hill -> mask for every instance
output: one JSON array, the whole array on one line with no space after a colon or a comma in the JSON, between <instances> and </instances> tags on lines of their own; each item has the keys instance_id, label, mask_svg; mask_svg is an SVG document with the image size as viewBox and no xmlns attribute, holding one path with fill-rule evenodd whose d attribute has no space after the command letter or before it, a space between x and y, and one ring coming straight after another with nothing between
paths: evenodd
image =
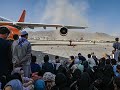
<instances>
[{"instance_id":1,"label":"hill","mask_svg":"<svg viewBox=\"0 0 120 90\"><path fill-rule=\"evenodd\" d=\"M29 39L44 40L67 40L82 41L99 41L97 42L102 41L114 41L114 37L109 35L105 33L95 32L97 33L91 33L85 32L75 31L69 30L68 34L66 36L62 36L59 34L59 30L54 30L52 31L41 31L31 32L30 30L29 35Z\"/></svg>"}]
</instances>

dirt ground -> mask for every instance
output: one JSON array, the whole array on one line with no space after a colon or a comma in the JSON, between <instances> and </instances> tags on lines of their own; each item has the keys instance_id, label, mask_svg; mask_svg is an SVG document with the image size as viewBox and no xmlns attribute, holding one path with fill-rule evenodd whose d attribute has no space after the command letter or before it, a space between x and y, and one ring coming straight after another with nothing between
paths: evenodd
<instances>
[{"instance_id":1,"label":"dirt ground","mask_svg":"<svg viewBox=\"0 0 120 90\"><path fill-rule=\"evenodd\" d=\"M97 57L100 58L102 57L104 53L111 54L112 49L113 51L112 44L113 43L94 43L96 44L89 42L72 42L72 45L74 46L69 46L69 42L67 41L41 41L34 40L30 41L32 45L32 54L37 56L37 61L39 62L43 61L43 59L44 55L48 54L50 56L50 60L54 60L55 55L61 56L59 57L62 59L68 59L70 55L71 56L72 55L77 56L78 53L80 53L86 57L87 57L87 54L91 54L89 53L94 52Z\"/></svg>"}]
</instances>

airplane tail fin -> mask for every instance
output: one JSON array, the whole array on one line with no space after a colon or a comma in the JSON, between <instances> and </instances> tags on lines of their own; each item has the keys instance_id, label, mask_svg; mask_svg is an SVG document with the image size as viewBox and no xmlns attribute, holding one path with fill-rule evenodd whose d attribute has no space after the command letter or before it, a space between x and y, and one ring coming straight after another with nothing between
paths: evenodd
<instances>
[{"instance_id":1,"label":"airplane tail fin","mask_svg":"<svg viewBox=\"0 0 120 90\"><path fill-rule=\"evenodd\" d=\"M24 9L18 21L19 22L24 22L25 18L26 12Z\"/></svg>"}]
</instances>

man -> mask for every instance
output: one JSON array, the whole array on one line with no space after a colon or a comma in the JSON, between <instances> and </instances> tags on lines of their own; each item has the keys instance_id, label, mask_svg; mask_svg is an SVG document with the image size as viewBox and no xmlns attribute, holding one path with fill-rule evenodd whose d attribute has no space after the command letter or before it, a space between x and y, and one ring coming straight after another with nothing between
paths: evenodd
<instances>
[{"instance_id":1,"label":"man","mask_svg":"<svg viewBox=\"0 0 120 90\"><path fill-rule=\"evenodd\" d=\"M119 51L120 47L119 38L115 38L115 43L113 43L113 47L116 51L117 48Z\"/></svg>"},{"instance_id":2,"label":"man","mask_svg":"<svg viewBox=\"0 0 120 90\"><path fill-rule=\"evenodd\" d=\"M40 65L36 63L36 56L32 56L31 59L32 57L31 61L31 65L30 63L31 67L31 71L32 73L39 72L41 69Z\"/></svg>"},{"instance_id":3,"label":"man","mask_svg":"<svg viewBox=\"0 0 120 90\"><path fill-rule=\"evenodd\" d=\"M97 66L98 64L98 59L96 55L95 56L94 52L92 52L91 55L94 60L96 64Z\"/></svg>"},{"instance_id":4,"label":"man","mask_svg":"<svg viewBox=\"0 0 120 90\"><path fill-rule=\"evenodd\" d=\"M115 76L120 78L120 65L117 65L116 67L116 71Z\"/></svg>"},{"instance_id":5,"label":"man","mask_svg":"<svg viewBox=\"0 0 120 90\"><path fill-rule=\"evenodd\" d=\"M12 44L12 50L14 51L15 46L18 44L19 35L15 34L14 33L13 38L14 40Z\"/></svg>"},{"instance_id":6,"label":"man","mask_svg":"<svg viewBox=\"0 0 120 90\"><path fill-rule=\"evenodd\" d=\"M56 69L57 71L60 65L61 65L59 56L55 56L55 61Z\"/></svg>"},{"instance_id":7,"label":"man","mask_svg":"<svg viewBox=\"0 0 120 90\"><path fill-rule=\"evenodd\" d=\"M86 59L84 56L83 57L81 53L78 53L78 57L81 63L82 61L82 63L87 60Z\"/></svg>"},{"instance_id":8,"label":"man","mask_svg":"<svg viewBox=\"0 0 120 90\"><path fill-rule=\"evenodd\" d=\"M1 80L3 80L3 78L1 77L6 76L11 73L12 68L11 67L12 57L11 50L10 46L11 47L9 42L6 40L9 35L10 32L8 28L6 27L0 27L0 81L2 84L2 88L4 86L5 82Z\"/></svg>"},{"instance_id":9,"label":"man","mask_svg":"<svg viewBox=\"0 0 120 90\"><path fill-rule=\"evenodd\" d=\"M31 69L30 65L31 59L31 45L29 41L27 40L28 38L28 33L26 31L22 31L21 34L21 38L18 39L18 45L16 45L14 50L13 57L15 60L16 61L15 64L16 67L21 66L23 68L25 77L29 77L31 73Z\"/></svg>"},{"instance_id":10,"label":"man","mask_svg":"<svg viewBox=\"0 0 120 90\"><path fill-rule=\"evenodd\" d=\"M53 64L54 66L55 75L57 73L58 69L61 65L61 62L59 56L55 56L55 63Z\"/></svg>"},{"instance_id":11,"label":"man","mask_svg":"<svg viewBox=\"0 0 120 90\"><path fill-rule=\"evenodd\" d=\"M42 68L43 72L49 72L54 73L54 67L52 63L49 63L49 57L50 56L46 55L44 57L44 63L42 64Z\"/></svg>"},{"instance_id":12,"label":"man","mask_svg":"<svg viewBox=\"0 0 120 90\"><path fill-rule=\"evenodd\" d=\"M115 43L113 43L113 47L115 51L114 53L114 57L116 61L118 61L118 57L120 52L120 47L119 38L115 38Z\"/></svg>"},{"instance_id":13,"label":"man","mask_svg":"<svg viewBox=\"0 0 120 90\"><path fill-rule=\"evenodd\" d=\"M91 54L88 54L88 61L90 68L94 68L92 67L96 66L95 60L91 57Z\"/></svg>"},{"instance_id":14,"label":"man","mask_svg":"<svg viewBox=\"0 0 120 90\"><path fill-rule=\"evenodd\" d=\"M14 33L13 38L14 40L11 46L12 55L14 55L13 52L14 54L14 50L16 46L17 44L18 46L18 43L19 35L15 34ZM14 66L15 61L14 58L12 58L13 68Z\"/></svg>"}]
</instances>

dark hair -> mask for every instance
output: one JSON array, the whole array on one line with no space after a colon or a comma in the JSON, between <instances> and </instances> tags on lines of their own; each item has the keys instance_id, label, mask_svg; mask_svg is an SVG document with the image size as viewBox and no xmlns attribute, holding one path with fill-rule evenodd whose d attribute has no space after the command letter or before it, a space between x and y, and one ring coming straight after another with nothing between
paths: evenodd
<instances>
[{"instance_id":1,"label":"dark hair","mask_svg":"<svg viewBox=\"0 0 120 90\"><path fill-rule=\"evenodd\" d=\"M115 41L119 41L119 38L115 38Z\"/></svg>"},{"instance_id":2,"label":"dark hair","mask_svg":"<svg viewBox=\"0 0 120 90\"><path fill-rule=\"evenodd\" d=\"M44 74L43 70L39 70L38 75L39 76L43 76Z\"/></svg>"},{"instance_id":3,"label":"dark hair","mask_svg":"<svg viewBox=\"0 0 120 90\"><path fill-rule=\"evenodd\" d=\"M18 40L19 37L18 34L14 34L13 37L14 40Z\"/></svg>"},{"instance_id":4,"label":"dark hair","mask_svg":"<svg viewBox=\"0 0 120 90\"><path fill-rule=\"evenodd\" d=\"M0 27L0 34L9 34L10 32L10 30L6 27Z\"/></svg>"},{"instance_id":5,"label":"dark hair","mask_svg":"<svg viewBox=\"0 0 120 90\"><path fill-rule=\"evenodd\" d=\"M116 60L115 59L111 59L111 63L112 65L116 65Z\"/></svg>"},{"instance_id":6,"label":"dark hair","mask_svg":"<svg viewBox=\"0 0 120 90\"><path fill-rule=\"evenodd\" d=\"M36 62L36 56L32 56L31 62Z\"/></svg>"},{"instance_id":7,"label":"dark hair","mask_svg":"<svg viewBox=\"0 0 120 90\"><path fill-rule=\"evenodd\" d=\"M22 79L20 74L19 73L15 73L13 74L8 78L8 82L11 80L16 79L20 80L22 83Z\"/></svg>"},{"instance_id":8,"label":"dark hair","mask_svg":"<svg viewBox=\"0 0 120 90\"><path fill-rule=\"evenodd\" d=\"M66 77L67 75L67 71L65 67L61 66L59 66L58 69L58 73L63 73Z\"/></svg>"},{"instance_id":9,"label":"dark hair","mask_svg":"<svg viewBox=\"0 0 120 90\"><path fill-rule=\"evenodd\" d=\"M76 80L81 78L81 71L79 69L75 69L75 70L73 74L73 78Z\"/></svg>"},{"instance_id":10,"label":"dark hair","mask_svg":"<svg viewBox=\"0 0 120 90\"><path fill-rule=\"evenodd\" d=\"M66 85L67 84L67 80L66 76L62 73L58 73L55 78L55 84L60 87L61 86Z\"/></svg>"},{"instance_id":11,"label":"dark hair","mask_svg":"<svg viewBox=\"0 0 120 90\"><path fill-rule=\"evenodd\" d=\"M91 54L88 54L88 58L91 58Z\"/></svg>"},{"instance_id":12,"label":"dark hair","mask_svg":"<svg viewBox=\"0 0 120 90\"><path fill-rule=\"evenodd\" d=\"M74 56L70 56L71 59L74 59Z\"/></svg>"},{"instance_id":13,"label":"dark hair","mask_svg":"<svg viewBox=\"0 0 120 90\"><path fill-rule=\"evenodd\" d=\"M78 53L78 56L82 55L80 54L82 53Z\"/></svg>"},{"instance_id":14,"label":"dark hair","mask_svg":"<svg viewBox=\"0 0 120 90\"><path fill-rule=\"evenodd\" d=\"M58 59L59 57L60 56L55 56L55 59Z\"/></svg>"},{"instance_id":15,"label":"dark hair","mask_svg":"<svg viewBox=\"0 0 120 90\"><path fill-rule=\"evenodd\" d=\"M23 34L25 35L21 35L21 37L25 37L29 35L27 34Z\"/></svg>"},{"instance_id":16,"label":"dark hair","mask_svg":"<svg viewBox=\"0 0 120 90\"><path fill-rule=\"evenodd\" d=\"M49 57L50 56L46 55L44 57L44 62L48 62L49 61Z\"/></svg>"},{"instance_id":17,"label":"dark hair","mask_svg":"<svg viewBox=\"0 0 120 90\"><path fill-rule=\"evenodd\" d=\"M106 64L110 64L110 62L111 64L110 59L106 59Z\"/></svg>"}]
</instances>

